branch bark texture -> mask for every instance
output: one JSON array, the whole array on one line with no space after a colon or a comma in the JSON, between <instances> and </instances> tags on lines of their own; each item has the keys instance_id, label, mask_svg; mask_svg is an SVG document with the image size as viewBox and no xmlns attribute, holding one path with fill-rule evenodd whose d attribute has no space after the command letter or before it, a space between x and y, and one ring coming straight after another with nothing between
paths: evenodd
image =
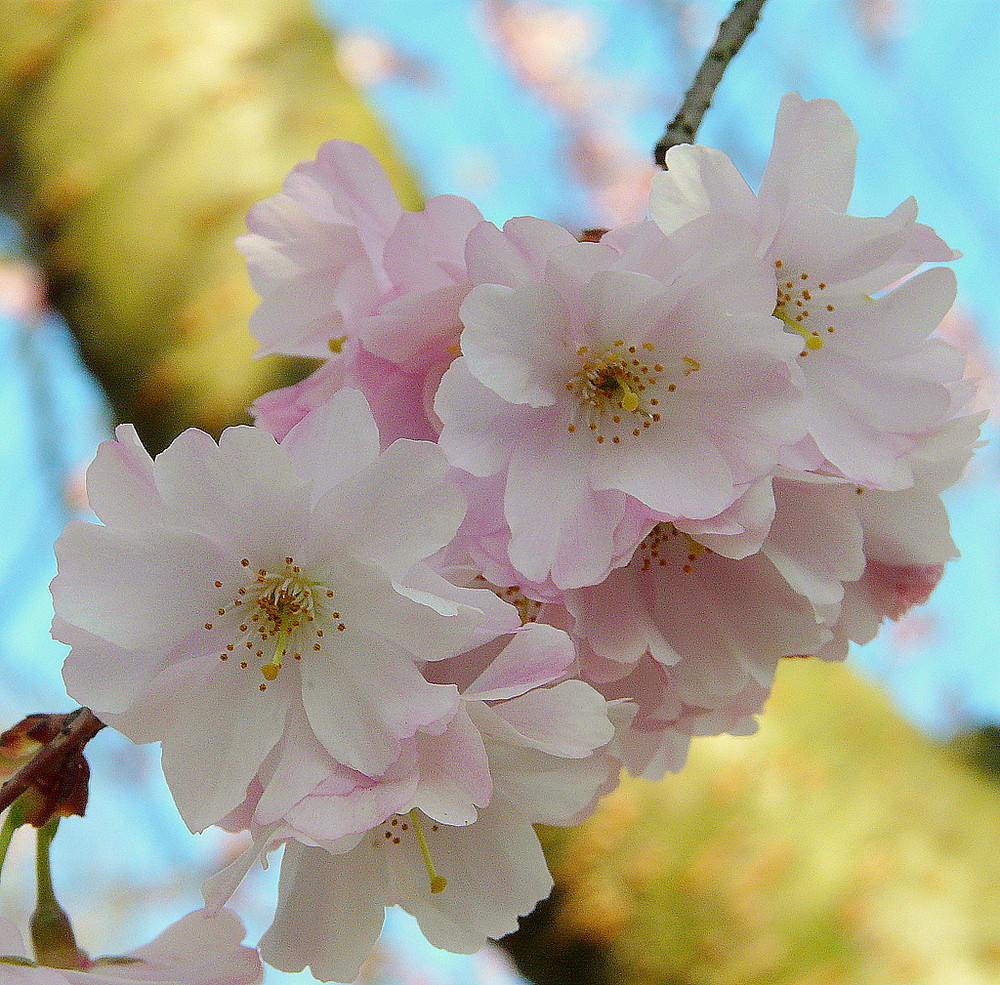
<instances>
[{"instance_id":1,"label":"branch bark texture","mask_svg":"<svg viewBox=\"0 0 1000 985\"><path fill-rule=\"evenodd\" d=\"M665 167L666 152L675 145L694 142L704 114L711 104L716 89L730 63L754 29L766 0L738 0L730 13L720 25L716 39L699 68L679 110L654 150L654 160L661 167Z\"/></svg>"}]
</instances>

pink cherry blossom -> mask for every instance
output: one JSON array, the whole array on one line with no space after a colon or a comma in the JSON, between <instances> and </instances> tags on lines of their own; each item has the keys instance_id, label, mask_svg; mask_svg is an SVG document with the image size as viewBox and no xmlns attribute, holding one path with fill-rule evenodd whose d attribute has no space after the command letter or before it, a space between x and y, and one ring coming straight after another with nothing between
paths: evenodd
<instances>
[{"instance_id":1,"label":"pink cherry blossom","mask_svg":"<svg viewBox=\"0 0 1000 985\"><path fill-rule=\"evenodd\" d=\"M153 461L127 426L101 448L87 476L93 508L105 525L71 521L56 546L60 572L52 583L58 637L73 647L63 669L68 691L136 742L162 742L164 769L179 809L193 830L217 821L246 798L247 787L283 734L287 715L301 712L317 742L344 765L376 777L398 759L405 740L452 717L460 705L455 686L428 683L419 671L424 661L449 658L520 624L516 611L487 590L455 588L424 562L450 540L462 519L465 505L439 450L428 442L400 440L380 454L376 424L359 392L345 389L290 430L280 444L263 429L228 428L217 443L201 431L187 431Z\"/></svg>"},{"instance_id":2,"label":"pink cherry blossom","mask_svg":"<svg viewBox=\"0 0 1000 985\"><path fill-rule=\"evenodd\" d=\"M436 441L438 430L431 406L436 385L452 355L446 353L433 371L409 373L390 361L371 355L357 341L346 341L340 353L334 355L302 382L263 394L250 409L257 425L269 431L280 441L309 412L324 404L346 386L363 392L379 428L381 446L386 448L399 438Z\"/></svg>"},{"instance_id":3,"label":"pink cherry blossom","mask_svg":"<svg viewBox=\"0 0 1000 985\"><path fill-rule=\"evenodd\" d=\"M800 440L795 342L774 327L772 275L765 265L751 256L745 231L735 226L694 237L685 233L672 243L649 223L621 233L614 245L575 242L555 251L546 264L546 280L477 285L462 306L462 354L444 374L434 405L443 427L438 441L454 465L476 477L502 477L503 515L510 532L509 558L521 579L565 589L600 582L620 556L616 535L631 518L713 521L774 467L783 449ZM619 268L639 254L635 240L651 244L642 263L657 274Z\"/></svg>"},{"instance_id":4,"label":"pink cherry blossom","mask_svg":"<svg viewBox=\"0 0 1000 985\"><path fill-rule=\"evenodd\" d=\"M767 690L778 659L787 655L815 651L831 637L821 624L809 600L795 592L763 552L740 559L727 558L708 548L670 524L660 524L647 536L628 565L615 570L600 584L565 593L565 604L576 619L575 630L597 657L620 664L623 675L648 653L670 671L671 685L677 699L690 706L708 710L726 706L752 683ZM581 675L588 680L588 662L584 659Z\"/></svg>"},{"instance_id":5,"label":"pink cherry blossom","mask_svg":"<svg viewBox=\"0 0 1000 985\"><path fill-rule=\"evenodd\" d=\"M957 256L929 228L916 222L916 204L909 198L886 218L861 218L846 214L853 184L857 133L838 105L830 100L804 101L794 92L781 102L771 155L757 196L722 152L688 144L669 150L666 170L655 178L650 198L650 214L667 233L710 215L748 221L756 230L757 252L774 267L775 314L800 344L798 360L806 380L804 413L810 438L799 450L799 459L867 486L902 488L914 482L904 457L920 437L948 419L969 395L959 383L963 359L942 340L928 338L955 300L955 279L950 269L930 269L886 293L881 293L924 263L951 260Z\"/></svg>"},{"instance_id":6,"label":"pink cherry blossom","mask_svg":"<svg viewBox=\"0 0 1000 985\"><path fill-rule=\"evenodd\" d=\"M148 982L163 985L254 985L262 981L262 966L256 950L240 945L245 932L240 919L229 910L222 910L212 915L202 912L191 913L174 923L148 944L120 956L89 959L86 967L79 969L57 969L37 965L26 957L25 944L15 926L7 920L0 920L0 977L4 985L143 985Z\"/></svg>"},{"instance_id":7,"label":"pink cherry blossom","mask_svg":"<svg viewBox=\"0 0 1000 985\"><path fill-rule=\"evenodd\" d=\"M977 444L979 428L986 416L985 412L954 419L921 439L906 461L917 479L912 487L900 491L862 490L856 498L866 563L861 578L844 584L844 595L836 620L832 622L834 639L818 654L828 659L846 656L849 641L864 645L875 637L885 618L899 620L912 606L925 603L945 571L946 562L959 555L951 535L948 514L939 494L959 480Z\"/></svg>"},{"instance_id":8,"label":"pink cherry blossom","mask_svg":"<svg viewBox=\"0 0 1000 985\"><path fill-rule=\"evenodd\" d=\"M255 205L247 217L249 233L236 242L247 259L251 279L262 300L251 318L250 329L262 345L260 354L277 352L326 359L335 354L338 368L317 374L289 391L263 399L255 409L259 421L277 434L342 386L359 388L368 398L387 445L397 437L433 438L436 434L428 415L432 396L422 397L425 387L435 384L457 351L459 306L471 286L465 266L465 244L470 231L483 220L476 206L459 196L443 195L430 199L422 211L409 213L401 207L381 166L363 146L336 139L322 145L315 161L302 162L287 177L281 192Z\"/></svg>"},{"instance_id":9,"label":"pink cherry blossom","mask_svg":"<svg viewBox=\"0 0 1000 985\"><path fill-rule=\"evenodd\" d=\"M685 764L691 738L700 735L751 735L757 730L756 717L770 693L770 684L748 679L742 690L707 710L680 698L673 671L647 653L623 677L621 665L601 660L584 645L584 674L600 678L603 672L613 674L612 678L594 685L607 700L632 710L631 716L622 719L614 739L608 750L633 776L654 780L662 779L666 773L679 771Z\"/></svg>"},{"instance_id":10,"label":"pink cherry blossom","mask_svg":"<svg viewBox=\"0 0 1000 985\"><path fill-rule=\"evenodd\" d=\"M379 779L341 768L317 747L312 753L316 771L307 777L300 757L275 756L233 821L250 824L256 846L206 885L206 896L214 905L226 900L254 860L275 843L286 842L276 920L261 942L265 960L286 971L308 966L322 979L353 980L379 934L386 905L399 904L414 915L431 943L465 953L516 928L516 917L527 913L552 887L531 823L567 824L586 816L616 779L615 760L601 751L615 735L603 697L580 680L561 680L576 658L573 643L565 633L550 626L529 624L513 635L461 656L426 666L433 679L453 681L462 691L462 707L440 734L418 733L408 744L410 751Z\"/></svg>"}]
</instances>

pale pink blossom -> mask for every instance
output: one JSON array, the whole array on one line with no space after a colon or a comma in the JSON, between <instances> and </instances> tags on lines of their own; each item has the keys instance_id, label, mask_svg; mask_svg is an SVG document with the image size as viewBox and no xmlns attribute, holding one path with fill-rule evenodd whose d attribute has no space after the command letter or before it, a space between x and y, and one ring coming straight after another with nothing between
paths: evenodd
<instances>
[{"instance_id":1,"label":"pale pink blossom","mask_svg":"<svg viewBox=\"0 0 1000 985\"><path fill-rule=\"evenodd\" d=\"M885 619L899 620L913 606L925 603L943 575L947 562L959 554L951 535L948 515L940 494L959 480L977 445L979 428L986 416L986 412L954 419L921 439L906 461L917 479L910 488L897 491L859 489L857 504L865 558L864 572L857 580L845 583L843 597L836 620L832 622L834 638L818 655L828 658L841 658L847 654L849 641L864 645L876 636Z\"/></svg>"},{"instance_id":2,"label":"pale pink blossom","mask_svg":"<svg viewBox=\"0 0 1000 985\"><path fill-rule=\"evenodd\" d=\"M734 225L667 239L648 222L621 233L616 243L573 243L554 251L545 265L545 280L501 281L474 287L462 307L462 357L452 363L441 381L434 408L443 425L439 442L454 465L476 477L502 477L502 514L510 531L509 558L522 579L566 589L601 581L620 557L617 532L633 518L705 521L706 529L777 463L782 450L801 438L794 342L774 326L772 276L765 264L750 255L746 231ZM641 254L644 270L620 269Z\"/></svg>"},{"instance_id":3,"label":"pale pink blossom","mask_svg":"<svg viewBox=\"0 0 1000 985\"><path fill-rule=\"evenodd\" d=\"M620 664L619 676L638 664L647 653L670 671L671 685L678 700L689 706L710 710L726 706L753 684L767 691L777 662L783 656L815 651L830 638L830 631L822 626L809 600L792 589L772 562L761 552L736 560L713 551L670 524L660 524L645 539L628 565L613 571L601 584L567 592L563 601L575 619L575 632L598 658ZM584 657L581 674L590 680L590 666ZM601 673L614 677L608 667Z\"/></svg>"},{"instance_id":4,"label":"pale pink blossom","mask_svg":"<svg viewBox=\"0 0 1000 985\"><path fill-rule=\"evenodd\" d=\"M271 391L258 398L250 409L257 425L269 431L280 441L307 413L321 406L346 387L362 390L379 428L381 445L384 449L399 438L436 440L437 430L430 408L437 383L451 355L441 363L439 373L408 373L390 361L371 355L357 341L346 341L338 354L333 355L307 378L296 384Z\"/></svg>"},{"instance_id":5,"label":"pale pink blossom","mask_svg":"<svg viewBox=\"0 0 1000 985\"><path fill-rule=\"evenodd\" d=\"M428 683L419 671L424 662L452 657L520 624L516 611L487 590L455 588L424 562L451 539L464 514L464 503L439 450L431 443L400 440L380 454L378 430L361 394L346 389L292 428L280 444L263 429L227 428L218 444L203 432L188 430L153 461L127 426L101 448L88 476L92 508L105 525L71 521L56 546L60 572L52 583L56 635L73 647L63 670L69 693L136 742L162 742L164 770L181 813L194 830L215 822L241 802L264 760L282 737L287 715L302 712L315 739L339 762L372 776L385 772L418 729L443 728L460 706L456 687Z\"/></svg>"},{"instance_id":6,"label":"pale pink blossom","mask_svg":"<svg viewBox=\"0 0 1000 985\"><path fill-rule=\"evenodd\" d=\"M86 959L85 967L74 969L51 968L38 965L26 957L27 951L23 939L15 926L9 920L0 920L0 980L5 985L147 985L254 985L262 981L262 966L256 950L241 945L245 931L239 918L229 910L222 910L212 915L202 912L191 913L174 923L149 943L124 955Z\"/></svg>"},{"instance_id":7,"label":"pale pink blossom","mask_svg":"<svg viewBox=\"0 0 1000 985\"><path fill-rule=\"evenodd\" d=\"M289 392L263 399L254 409L260 422L277 433L294 423L303 405L315 407L334 385L359 388L368 398L387 445L396 437L433 438L435 432L422 407L430 408L431 396L421 396L428 385L435 385L457 350L459 306L471 285L465 267L465 239L483 217L470 201L450 194L433 197L419 213L402 209L381 166L366 148L350 142L335 140L322 144L315 161L302 162L287 176L281 192L253 206L247 218L249 232L236 241L247 259L251 281L262 298L249 323L263 354L276 352L325 359L335 356L340 365L332 372L315 375Z\"/></svg>"},{"instance_id":8,"label":"pale pink blossom","mask_svg":"<svg viewBox=\"0 0 1000 985\"><path fill-rule=\"evenodd\" d=\"M800 345L798 360L805 377L804 417L810 436L790 465L823 468L869 487L902 488L914 482L904 457L919 438L948 419L968 395L957 383L962 373L962 357L943 341L929 337L955 300L954 273L944 268L928 270L886 293L881 293L924 263L953 260L956 256L931 229L916 222L916 203L909 198L886 218L862 218L846 214L853 186L857 133L838 105L830 100L804 101L795 93L785 96L778 115L772 151L758 195L754 195L727 156L720 151L695 145L676 146L667 153L668 170L655 177L650 197L650 215L668 233L707 216L750 222L756 233L756 252L770 263L774 274L775 314Z\"/></svg>"},{"instance_id":9,"label":"pale pink blossom","mask_svg":"<svg viewBox=\"0 0 1000 985\"><path fill-rule=\"evenodd\" d=\"M471 202L448 194L431 199L422 212L407 212L401 207L382 167L365 147L348 141L332 140L321 145L316 160L301 163L288 174L281 192L255 205L246 218L249 231L236 242L246 257L252 282L262 301L251 318L251 329L265 351L323 358L329 354L329 344L378 312L389 322L400 304L423 302L424 307L448 306L456 312L465 276L463 258L466 235L482 216ZM377 340L381 333L374 327L361 335Z\"/></svg>"},{"instance_id":10,"label":"pale pink blossom","mask_svg":"<svg viewBox=\"0 0 1000 985\"><path fill-rule=\"evenodd\" d=\"M604 699L585 682L562 679L573 663L576 651L568 635L548 625L527 625L512 636L425 669L435 680L456 682L462 693L462 707L440 734L417 734L408 744L409 752L382 776L374 779L340 767L316 746L311 753L317 772L307 777L300 756L276 755L234 820L237 825L249 819L256 846L206 885L206 898L215 905L227 899L253 861L277 842L285 842L277 918L260 943L266 961L286 971L309 967L321 979L353 980L379 934L386 906L399 904L414 915L432 944L465 953L516 928L517 917L530 911L552 884L531 823L568 824L583 818L616 780L615 759L600 752L615 735Z\"/></svg>"},{"instance_id":11,"label":"pale pink blossom","mask_svg":"<svg viewBox=\"0 0 1000 985\"><path fill-rule=\"evenodd\" d=\"M412 849L394 853L390 862L380 844L381 831L361 840L353 850L335 855L322 846L310 846L291 840L284 847L276 917L259 944L265 962L284 971L299 971L306 967L321 981L354 981L382 930L386 905L399 905L416 918L425 937L434 946L459 953L475 953L488 941L517 930L517 918L528 913L551 892L553 883L533 826L515 811L509 809L497 799L479 813L476 823L465 827L441 826L431 831L430 852L439 871L448 873L448 884L442 893L432 897L427 871L412 831L407 833Z\"/></svg>"},{"instance_id":12,"label":"pale pink blossom","mask_svg":"<svg viewBox=\"0 0 1000 985\"><path fill-rule=\"evenodd\" d=\"M631 775L651 780L660 780L666 773L679 771L685 764L691 738L700 735L751 735L757 730L756 718L770 693L770 682L748 679L741 690L710 708L701 708L682 699L675 683L674 672L646 653L623 677L621 664L599 659L583 644L583 671L609 703L631 710L632 714L618 717L616 735L608 750ZM610 679L598 681L604 674L611 674Z\"/></svg>"}]
</instances>

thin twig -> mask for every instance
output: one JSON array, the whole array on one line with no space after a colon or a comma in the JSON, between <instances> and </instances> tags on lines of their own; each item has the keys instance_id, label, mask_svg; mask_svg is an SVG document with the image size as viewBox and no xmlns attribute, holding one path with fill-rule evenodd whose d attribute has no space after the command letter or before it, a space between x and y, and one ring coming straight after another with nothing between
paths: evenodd
<instances>
[{"instance_id":1,"label":"thin twig","mask_svg":"<svg viewBox=\"0 0 1000 985\"><path fill-rule=\"evenodd\" d=\"M702 62L678 112L654 150L654 160L661 167L665 167L666 152L675 145L693 142L704 115L711 103L715 91L729 63L755 28L765 0L737 0L731 12L721 23L715 41Z\"/></svg>"},{"instance_id":2,"label":"thin twig","mask_svg":"<svg viewBox=\"0 0 1000 985\"><path fill-rule=\"evenodd\" d=\"M80 708L66 715L60 733L0 787L0 813L8 807L40 778L60 770L70 756L81 751L88 741L105 726L88 708Z\"/></svg>"}]
</instances>

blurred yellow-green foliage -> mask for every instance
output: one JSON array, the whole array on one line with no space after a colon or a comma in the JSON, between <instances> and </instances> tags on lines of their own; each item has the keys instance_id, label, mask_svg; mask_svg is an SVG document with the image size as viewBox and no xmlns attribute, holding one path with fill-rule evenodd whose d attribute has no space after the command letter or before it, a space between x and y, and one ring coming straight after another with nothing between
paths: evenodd
<instances>
[{"instance_id":1,"label":"blurred yellow-green foliage","mask_svg":"<svg viewBox=\"0 0 1000 985\"><path fill-rule=\"evenodd\" d=\"M545 915L515 948L539 983L565 982L567 965L592 969L572 981L643 985L990 985L1000 981L1000 877L1000 785L970 767L958 751L931 743L898 717L882 694L841 665L786 660L757 736L696 739L686 769L660 783L629 780L607 799L592 820L572 831L546 830L545 841L559 889Z\"/></svg>"},{"instance_id":2,"label":"blurred yellow-green foliage","mask_svg":"<svg viewBox=\"0 0 1000 985\"><path fill-rule=\"evenodd\" d=\"M88 362L108 391L119 418L133 420L155 450L185 426L197 425L214 432L239 419L254 396L288 379L297 369L276 359L252 361L255 344L245 328L255 300L233 239L244 230L245 211L256 201L277 191L286 172L298 161L313 156L321 141L337 136L367 144L387 168L406 207L419 207L419 193L376 118L336 68L332 38L303 0L0 0L0 113L4 169L22 191L28 222L39 238L55 299L70 321Z\"/></svg>"}]
</instances>

